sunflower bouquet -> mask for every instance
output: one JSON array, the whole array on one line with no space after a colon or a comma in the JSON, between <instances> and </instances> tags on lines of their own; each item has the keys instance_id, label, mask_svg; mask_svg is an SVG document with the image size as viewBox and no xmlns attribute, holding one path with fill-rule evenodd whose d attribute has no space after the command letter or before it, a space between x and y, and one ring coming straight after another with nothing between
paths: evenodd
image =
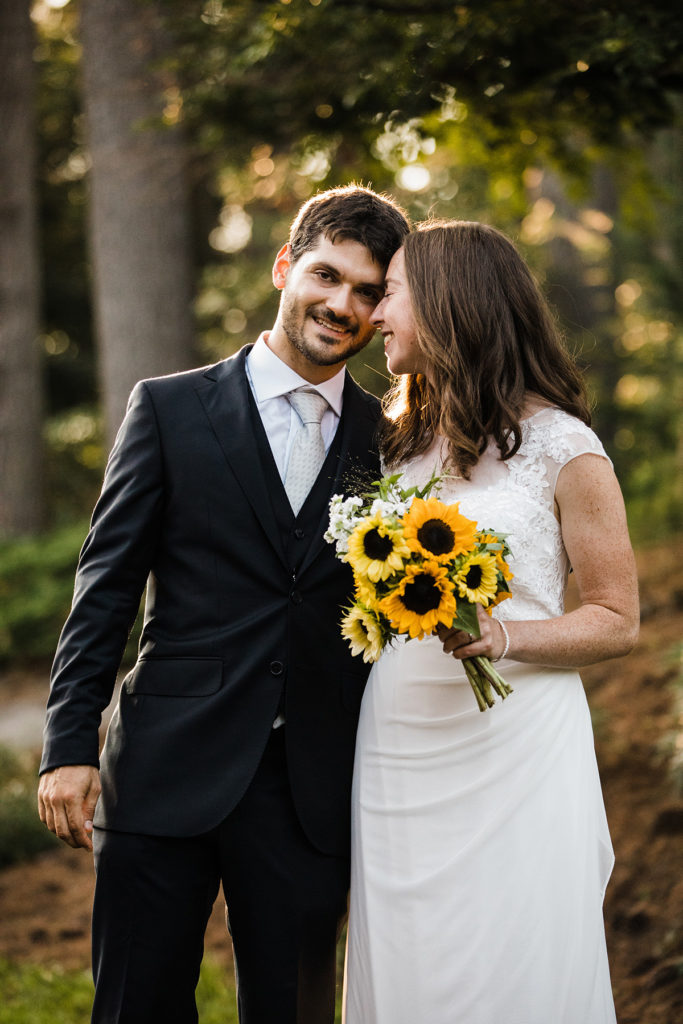
<instances>
[{"instance_id":1,"label":"sunflower bouquet","mask_svg":"<svg viewBox=\"0 0 683 1024\"><path fill-rule=\"evenodd\" d=\"M324 538L336 547L337 557L353 568L356 597L342 619L342 634L349 642L353 655L361 654L365 662L374 662L395 635L406 635L413 640L434 633L439 624L464 630L474 637L480 637L477 604L491 613L494 606L511 596L509 585L512 575L508 566L509 549L504 534L479 529L476 522L460 514L458 504L447 505L435 496L442 478L434 475L423 488L400 488L400 473L377 480L369 492L345 498L338 494L331 499L329 526ZM503 699L512 691L486 657L463 658L464 667L481 712L495 703L494 691Z\"/></svg>"}]
</instances>

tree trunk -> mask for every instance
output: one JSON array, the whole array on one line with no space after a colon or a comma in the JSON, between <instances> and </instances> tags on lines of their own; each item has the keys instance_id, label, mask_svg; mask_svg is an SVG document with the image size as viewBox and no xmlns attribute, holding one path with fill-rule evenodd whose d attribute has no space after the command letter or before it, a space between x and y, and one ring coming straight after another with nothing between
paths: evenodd
<instances>
[{"instance_id":1,"label":"tree trunk","mask_svg":"<svg viewBox=\"0 0 683 1024\"><path fill-rule=\"evenodd\" d=\"M172 80L159 63L169 45L155 4L132 0L84 0L81 15L85 110L91 161L89 228L100 379L108 437L111 442L125 412L129 392L138 379L185 369L192 364L193 332L192 304L193 283L186 145L179 125L163 123L162 116L173 122L173 105L177 97Z\"/></svg>"},{"instance_id":2,"label":"tree trunk","mask_svg":"<svg viewBox=\"0 0 683 1024\"><path fill-rule=\"evenodd\" d=\"M5 153L0 160L0 534L7 537L36 532L44 525L43 452L42 436L43 394L39 339L39 318L40 296L37 224L36 151L34 109L33 27L30 20L28 0L3 0L0 4L0 119Z\"/></svg>"}]
</instances>

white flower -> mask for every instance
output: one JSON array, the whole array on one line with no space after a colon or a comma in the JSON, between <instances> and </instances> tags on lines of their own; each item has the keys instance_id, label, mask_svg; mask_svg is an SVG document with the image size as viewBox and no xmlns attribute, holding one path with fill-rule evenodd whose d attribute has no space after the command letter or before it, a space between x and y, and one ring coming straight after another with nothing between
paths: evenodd
<instances>
[{"instance_id":1,"label":"white flower","mask_svg":"<svg viewBox=\"0 0 683 1024\"><path fill-rule=\"evenodd\" d=\"M383 519L401 518L408 510L412 502L412 495L408 498L404 498L399 489L393 489L389 493L387 499L378 498L374 499L368 511L367 515L381 515Z\"/></svg>"},{"instance_id":2,"label":"white flower","mask_svg":"<svg viewBox=\"0 0 683 1024\"><path fill-rule=\"evenodd\" d=\"M404 496L400 489L397 488L389 493L389 503L392 509L393 514L400 518L409 510L415 495Z\"/></svg>"},{"instance_id":3,"label":"white flower","mask_svg":"<svg viewBox=\"0 0 683 1024\"><path fill-rule=\"evenodd\" d=\"M337 553L341 555L348 551L348 538L354 530L358 521L355 511L363 506L363 502L360 497L354 496L344 499L342 495L333 495L330 504L330 513L328 529L324 535L324 539L331 544L335 544Z\"/></svg>"}]
</instances>

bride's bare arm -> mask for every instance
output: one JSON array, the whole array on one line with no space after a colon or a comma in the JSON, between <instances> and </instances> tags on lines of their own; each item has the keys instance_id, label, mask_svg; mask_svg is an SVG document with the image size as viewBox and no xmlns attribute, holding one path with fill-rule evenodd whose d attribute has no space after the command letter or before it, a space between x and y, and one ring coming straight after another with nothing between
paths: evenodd
<instances>
[{"instance_id":1,"label":"bride's bare arm","mask_svg":"<svg viewBox=\"0 0 683 1024\"><path fill-rule=\"evenodd\" d=\"M510 640L507 657L523 662L563 667L578 667L629 653L637 639L639 626L638 588L635 561L629 538L622 495L612 468L606 460L593 454L584 454L572 460L559 473L555 495L564 543L575 575L580 603L578 608L557 618L541 620L505 621ZM499 623L483 612L480 616L481 639L468 643L466 634L456 631L439 631L445 650L459 658L481 655L497 658L504 650L505 636Z\"/></svg>"}]
</instances>

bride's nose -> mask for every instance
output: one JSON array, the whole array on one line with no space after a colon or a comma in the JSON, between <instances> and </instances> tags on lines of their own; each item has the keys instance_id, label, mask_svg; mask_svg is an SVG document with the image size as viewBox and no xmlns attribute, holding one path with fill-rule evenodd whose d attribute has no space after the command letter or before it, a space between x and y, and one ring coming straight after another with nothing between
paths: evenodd
<instances>
[{"instance_id":1,"label":"bride's nose","mask_svg":"<svg viewBox=\"0 0 683 1024\"><path fill-rule=\"evenodd\" d=\"M378 327L383 323L383 312L384 298L382 298L371 314L369 319L372 324Z\"/></svg>"}]
</instances>

